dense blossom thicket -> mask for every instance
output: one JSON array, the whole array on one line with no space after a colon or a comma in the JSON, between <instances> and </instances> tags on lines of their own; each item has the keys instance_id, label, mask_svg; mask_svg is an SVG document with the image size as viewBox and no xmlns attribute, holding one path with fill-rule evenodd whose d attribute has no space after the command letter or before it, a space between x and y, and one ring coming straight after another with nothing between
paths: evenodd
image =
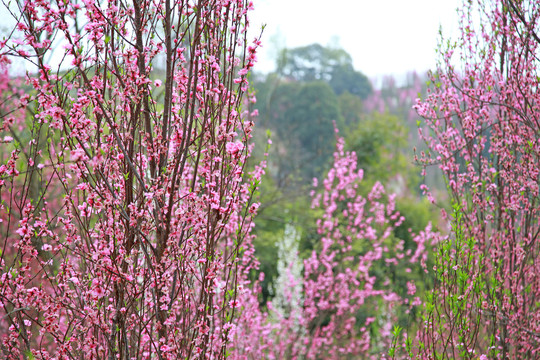
<instances>
[{"instance_id":1,"label":"dense blossom thicket","mask_svg":"<svg viewBox=\"0 0 540 360\"><path fill-rule=\"evenodd\" d=\"M540 165L540 67L540 3L536 1L480 1L465 1L461 11L462 38L456 43L443 43L441 61L431 80L434 85L426 99L416 105L418 113L426 119L430 131L422 133L431 151L421 156L426 164L437 164L444 173L454 206L453 223L453 236L441 247L436 267L438 283L426 307L425 328L420 346L422 357L441 358L474 358L527 359L538 358L540 349L540 210L539 177Z\"/></svg>"},{"instance_id":2,"label":"dense blossom thicket","mask_svg":"<svg viewBox=\"0 0 540 360\"><path fill-rule=\"evenodd\" d=\"M258 41L247 41L248 11L253 4L242 0L184 1L137 0L82 1L14 1L9 9L17 25L0 43L1 143L0 190L0 353L2 358L79 359L143 359L226 358L238 311L238 294L252 253L249 232L257 206L251 198L263 169L259 167L249 177L244 173L253 123L248 117L244 97L248 84L246 76L254 64ZM28 71L22 82L6 73L9 62L24 62ZM162 62L165 73L155 73L153 65Z\"/></svg>"},{"instance_id":3,"label":"dense blossom thicket","mask_svg":"<svg viewBox=\"0 0 540 360\"><path fill-rule=\"evenodd\" d=\"M408 273L425 265L428 249L439 236L431 230L431 225L413 237L414 246L405 249L403 240L395 238L392 231L405 220L395 208L395 194L388 194L378 181L366 197L362 196L359 192L364 170L358 168L356 153L344 151L344 138L338 138L333 166L322 183L322 189L318 192L313 191L312 208L321 214L317 222L317 230L320 242L309 258L303 261L304 275L298 279L298 260L289 255L290 265L282 275L288 278L289 288L280 288L282 292L268 304L268 312L262 311L258 303L256 286L242 298L244 312L239 320L237 330L239 336L235 345L235 358L308 359L380 358L385 356L394 339L403 339L392 331L397 323L398 307L404 307L406 312L421 304L414 281L408 281L404 294L396 292L398 287L390 270L386 273L375 273L373 269L392 268L402 264ZM288 246L294 252L294 246Z\"/></svg>"}]
</instances>

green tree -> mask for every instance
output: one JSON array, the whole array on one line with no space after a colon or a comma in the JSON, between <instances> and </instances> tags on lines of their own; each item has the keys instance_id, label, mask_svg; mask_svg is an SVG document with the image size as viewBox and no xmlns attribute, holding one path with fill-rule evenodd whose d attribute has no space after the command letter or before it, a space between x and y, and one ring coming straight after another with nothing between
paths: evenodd
<instances>
[{"instance_id":1,"label":"green tree","mask_svg":"<svg viewBox=\"0 0 540 360\"><path fill-rule=\"evenodd\" d=\"M404 120L392 114L380 114L375 112L369 115L363 115L359 122L349 127L346 137L346 143L349 150L356 151L359 167L363 169L365 174L367 187L371 186L376 180L386 185L394 186L393 191L397 193L410 190L416 193L415 189L419 186L420 178L415 167L410 160L412 153L408 145L408 129Z\"/></svg>"},{"instance_id":2,"label":"green tree","mask_svg":"<svg viewBox=\"0 0 540 360\"><path fill-rule=\"evenodd\" d=\"M278 73L287 78L302 82L325 81L329 84L337 95L339 95L346 91L365 99L372 93L372 86L367 77L363 74L354 70L351 57L345 50L333 48L324 47L319 44L311 44L311 45L290 49L284 49L281 54L278 60Z\"/></svg>"},{"instance_id":3,"label":"green tree","mask_svg":"<svg viewBox=\"0 0 540 360\"><path fill-rule=\"evenodd\" d=\"M335 139L333 132L333 122L340 120L340 115L338 101L336 96L328 84L323 82L314 82L303 85L297 95L295 105L289 115L290 127L285 125L277 127L282 131L287 131L289 136L293 137L299 145L289 150L298 152L292 156L298 161L293 165L302 169L302 177L309 179L321 176L326 171L334 149Z\"/></svg>"},{"instance_id":4,"label":"green tree","mask_svg":"<svg viewBox=\"0 0 540 360\"><path fill-rule=\"evenodd\" d=\"M364 108L362 100L358 95L354 95L347 91L345 91L338 96L338 100L342 121L343 122L338 123L338 128L344 130L351 126L355 125L360 122L362 115L363 117Z\"/></svg>"},{"instance_id":5,"label":"green tree","mask_svg":"<svg viewBox=\"0 0 540 360\"><path fill-rule=\"evenodd\" d=\"M310 182L313 177L318 177L324 173L332 155L335 142L333 134L333 122L342 123L337 96L326 82L314 82L303 84L295 82L282 82L273 89L268 83L263 86L259 95L266 104L260 111L262 119L272 131L275 142L273 152L277 155L272 158L271 170L278 184L289 181L291 177L303 184Z\"/></svg>"}]
</instances>

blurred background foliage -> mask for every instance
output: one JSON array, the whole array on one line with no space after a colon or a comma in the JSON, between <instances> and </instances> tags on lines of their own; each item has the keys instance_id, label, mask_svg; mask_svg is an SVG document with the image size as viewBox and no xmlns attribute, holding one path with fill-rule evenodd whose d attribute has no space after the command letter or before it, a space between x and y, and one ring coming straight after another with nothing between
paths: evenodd
<instances>
[{"instance_id":1,"label":"blurred background foliage","mask_svg":"<svg viewBox=\"0 0 540 360\"><path fill-rule=\"evenodd\" d=\"M445 193L444 184L437 184L437 173L422 178L420 168L413 161L415 148L424 149L415 133L424 124L411 108L415 99L425 93L426 80L415 74L410 74L399 87L393 78L384 78L377 90L365 75L353 68L351 56L342 49L313 44L308 46L281 50L277 58L275 71L267 74L256 74L252 80L257 99L259 115L255 143L264 145L267 132L271 133L272 143L268 159L268 168L260 189L259 200L261 204L256 221L256 254L260 262L259 272L264 273L260 302L263 307L275 296L275 282L278 276L278 249L276 244L283 239L286 225L292 225L300 235L298 247L301 260L307 258L320 245L320 237L315 229L320 210L310 209L313 178L323 180L332 163L336 140L335 127L346 141L346 150L356 152L359 168L364 169L364 180L359 184L360 194L365 197L377 181L381 182L389 193L396 193L396 208L407 219L394 230L388 241L397 242L403 241L404 251L415 249L411 233L419 233L430 222L436 227L439 223L439 211L421 195L420 185L425 182ZM408 270L380 262L371 271L374 275L382 273L391 275L397 293L406 297L408 280L416 280L418 292L423 292L427 276L420 266ZM402 328L410 324L414 313L404 308L399 317ZM253 162L261 161L264 149L255 148ZM364 314L358 314L359 319L377 315L375 309L366 309ZM360 255L363 251L362 241L357 239L352 248ZM375 337L377 324L371 325Z\"/></svg>"}]
</instances>

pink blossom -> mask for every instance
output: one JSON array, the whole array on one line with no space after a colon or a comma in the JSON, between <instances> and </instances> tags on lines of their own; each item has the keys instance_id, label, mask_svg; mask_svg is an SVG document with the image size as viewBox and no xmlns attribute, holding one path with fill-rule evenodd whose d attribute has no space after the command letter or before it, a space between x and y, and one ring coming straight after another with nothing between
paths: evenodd
<instances>
[{"instance_id":1,"label":"pink blossom","mask_svg":"<svg viewBox=\"0 0 540 360\"><path fill-rule=\"evenodd\" d=\"M42 250L45 251L50 251L52 250L52 246L49 244L45 244L42 246Z\"/></svg>"},{"instance_id":2,"label":"pink blossom","mask_svg":"<svg viewBox=\"0 0 540 360\"><path fill-rule=\"evenodd\" d=\"M229 154L234 155L236 155L244 149L244 145L241 142L237 141L235 142L228 142L226 145L226 150Z\"/></svg>"},{"instance_id":3,"label":"pink blossom","mask_svg":"<svg viewBox=\"0 0 540 360\"><path fill-rule=\"evenodd\" d=\"M407 283L407 294L410 295L414 295L416 292L416 287L414 283L415 282L410 281L408 282Z\"/></svg>"},{"instance_id":4,"label":"pink blossom","mask_svg":"<svg viewBox=\"0 0 540 360\"><path fill-rule=\"evenodd\" d=\"M71 151L71 160L75 162L77 162L83 159L85 155L85 153L83 149L79 148L76 149Z\"/></svg>"},{"instance_id":5,"label":"pink blossom","mask_svg":"<svg viewBox=\"0 0 540 360\"><path fill-rule=\"evenodd\" d=\"M251 214L255 214L256 213L258 208L259 208L259 204L257 203L255 203L250 206L249 211Z\"/></svg>"}]
</instances>

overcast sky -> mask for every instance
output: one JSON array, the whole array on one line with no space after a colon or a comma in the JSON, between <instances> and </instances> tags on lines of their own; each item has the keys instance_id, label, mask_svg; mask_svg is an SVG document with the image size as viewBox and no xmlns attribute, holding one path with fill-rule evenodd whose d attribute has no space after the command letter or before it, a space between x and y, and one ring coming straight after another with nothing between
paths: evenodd
<instances>
[{"instance_id":1,"label":"overcast sky","mask_svg":"<svg viewBox=\"0 0 540 360\"><path fill-rule=\"evenodd\" d=\"M289 48L311 44L316 42L323 45L338 44L352 56L355 68L374 80L389 74L400 76L412 70L423 72L434 67L436 57L435 50L439 36L438 31L441 24L445 35L457 36L457 18L456 9L462 0L253 0L256 9L251 14L251 28L252 36L259 33L262 24L267 24L263 36L263 47L260 51L257 69L266 72L274 70L276 48L285 46ZM2 5L0 13L4 19L5 12ZM3 22L0 27L8 25Z\"/></svg>"},{"instance_id":2,"label":"overcast sky","mask_svg":"<svg viewBox=\"0 0 540 360\"><path fill-rule=\"evenodd\" d=\"M436 57L435 50L439 36L439 26L441 25L445 34L456 36L458 21L456 9L461 0L254 0L255 10L251 15L252 31L259 28L264 22L266 26L263 37L263 47L259 55L258 69L265 72L273 70L277 43L290 48L318 42L323 45L335 44L336 42L352 56L355 68L373 79L387 74L400 75L413 70L423 72L434 67Z\"/></svg>"}]
</instances>

